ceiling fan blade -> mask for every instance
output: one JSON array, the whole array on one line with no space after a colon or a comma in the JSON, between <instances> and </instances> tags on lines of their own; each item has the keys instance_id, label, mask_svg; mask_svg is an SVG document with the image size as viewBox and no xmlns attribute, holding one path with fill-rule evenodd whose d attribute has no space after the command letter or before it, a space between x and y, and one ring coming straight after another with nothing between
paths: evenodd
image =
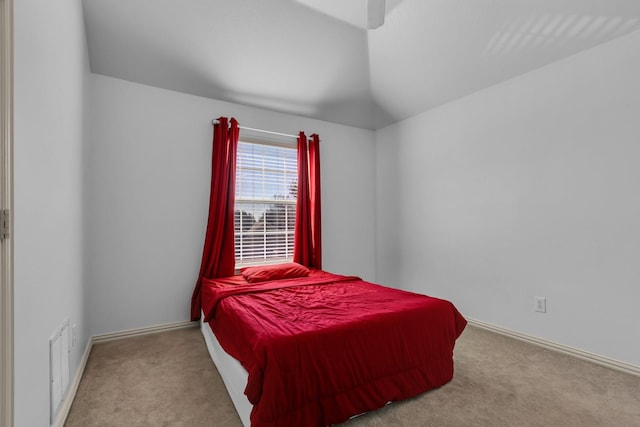
<instances>
[{"instance_id":1,"label":"ceiling fan blade","mask_svg":"<svg viewBox=\"0 0 640 427\"><path fill-rule=\"evenodd\" d=\"M384 24L385 16L385 0L368 0L367 9L367 29L374 29L379 27Z\"/></svg>"}]
</instances>

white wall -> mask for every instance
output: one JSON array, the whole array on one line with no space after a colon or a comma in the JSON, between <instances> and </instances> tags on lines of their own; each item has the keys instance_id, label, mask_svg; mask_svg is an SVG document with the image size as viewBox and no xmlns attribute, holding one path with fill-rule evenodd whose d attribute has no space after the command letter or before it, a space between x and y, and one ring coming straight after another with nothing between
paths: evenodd
<instances>
[{"instance_id":1,"label":"white wall","mask_svg":"<svg viewBox=\"0 0 640 427\"><path fill-rule=\"evenodd\" d=\"M160 89L98 75L91 75L92 117L87 159L86 206L87 288L91 335L178 321L188 320L191 295L200 266L208 206L212 131L211 120L222 115L236 117L242 125L293 134L301 130L320 133L321 143L323 210L323 256L325 269L343 274L358 274L370 280L375 279L375 149L373 132L213 100Z\"/></svg>"},{"instance_id":2,"label":"white wall","mask_svg":"<svg viewBox=\"0 0 640 427\"><path fill-rule=\"evenodd\" d=\"M619 39L376 132L378 160L378 242L377 267L379 279L408 289L451 299L466 316L640 366L640 350L638 304L640 300L640 191L640 143L640 32ZM534 296L546 296L548 312L542 315L533 311Z\"/></svg>"},{"instance_id":3,"label":"white wall","mask_svg":"<svg viewBox=\"0 0 640 427\"><path fill-rule=\"evenodd\" d=\"M19 0L14 2L15 48L14 84L15 141L15 279L15 426L49 426L49 356L48 339L65 317L78 325L78 342L71 352L71 377L75 373L88 339L83 303L82 203L82 157L85 84L89 73L80 1Z\"/></svg>"}]
</instances>

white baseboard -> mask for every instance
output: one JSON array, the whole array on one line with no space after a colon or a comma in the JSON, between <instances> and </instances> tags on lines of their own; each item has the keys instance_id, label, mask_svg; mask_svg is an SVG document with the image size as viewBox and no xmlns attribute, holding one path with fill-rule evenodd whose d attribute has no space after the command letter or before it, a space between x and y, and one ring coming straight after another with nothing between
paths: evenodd
<instances>
[{"instance_id":1,"label":"white baseboard","mask_svg":"<svg viewBox=\"0 0 640 427\"><path fill-rule=\"evenodd\" d=\"M57 427L63 427L65 423L74 400L81 380L92 348L94 344L107 342L131 337L140 336L169 331L200 326L198 322L186 321L180 322L170 323L143 328L139 328L112 333L102 334L91 337L88 342L73 380L68 389L62 405L59 410L55 420L52 426Z\"/></svg>"},{"instance_id":2,"label":"white baseboard","mask_svg":"<svg viewBox=\"0 0 640 427\"><path fill-rule=\"evenodd\" d=\"M151 334L156 333L193 327L197 327L199 322L185 321L178 322L165 324L142 328L133 329L110 333L96 335L92 337L93 344L111 341L126 338Z\"/></svg>"},{"instance_id":3,"label":"white baseboard","mask_svg":"<svg viewBox=\"0 0 640 427\"><path fill-rule=\"evenodd\" d=\"M488 323L473 319L467 319L469 324L490 331L539 346L554 351L568 355L611 369L636 376L640 376L640 366L633 365L603 356L575 348L543 339L504 328Z\"/></svg>"}]
</instances>

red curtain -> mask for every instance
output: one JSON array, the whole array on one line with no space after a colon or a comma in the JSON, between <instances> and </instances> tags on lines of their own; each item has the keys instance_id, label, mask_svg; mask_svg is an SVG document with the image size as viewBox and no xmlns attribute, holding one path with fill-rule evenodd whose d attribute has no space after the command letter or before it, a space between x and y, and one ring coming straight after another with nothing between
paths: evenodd
<instances>
[{"instance_id":1,"label":"red curtain","mask_svg":"<svg viewBox=\"0 0 640 427\"><path fill-rule=\"evenodd\" d=\"M296 216L294 235L294 252L293 261L306 266L311 267L312 261L313 243L311 235L311 219L309 189L309 175L308 158L307 139L304 132L300 132L298 139L298 150L297 154L298 170Z\"/></svg>"},{"instance_id":2,"label":"red curtain","mask_svg":"<svg viewBox=\"0 0 640 427\"><path fill-rule=\"evenodd\" d=\"M309 182L310 190L309 194L310 198L311 224L312 248L313 246L312 259L313 268L321 269L322 264L321 235L321 196L320 173L320 167L319 136L313 133L309 146Z\"/></svg>"},{"instance_id":3,"label":"red curtain","mask_svg":"<svg viewBox=\"0 0 640 427\"><path fill-rule=\"evenodd\" d=\"M239 134L238 122L233 118L219 117L218 124L214 124L212 155L211 184L208 221L200 271L191 300L191 319L195 321L200 318L201 304L201 284L203 278L209 278L230 276L234 274L235 266L234 213L236 170L236 157Z\"/></svg>"},{"instance_id":4,"label":"red curtain","mask_svg":"<svg viewBox=\"0 0 640 427\"><path fill-rule=\"evenodd\" d=\"M294 261L311 268L321 269L321 228L320 177L319 138L315 133L311 138L309 146L307 146L307 139L304 133L300 132L298 139L298 185L295 228L294 237Z\"/></svg>"}]
</instances>

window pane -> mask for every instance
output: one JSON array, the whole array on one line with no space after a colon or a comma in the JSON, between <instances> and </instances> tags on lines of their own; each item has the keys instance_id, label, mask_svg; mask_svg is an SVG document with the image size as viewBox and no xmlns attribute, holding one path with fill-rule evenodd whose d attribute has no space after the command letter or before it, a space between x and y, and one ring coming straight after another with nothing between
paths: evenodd
<instances>
[{"instance_id":1,"label":"window pane","mask_svg":"<svg viewBox=\"0 0 640 427\"><path fill-rule=\"evenodd\" d=\"M240 266L250 264L290 261L293 255L293 231L294 233L297 189L297 149L244 142L240 141L238 148L236 182L235 227L236 264Z\"/></svg>"}]
</instances>

